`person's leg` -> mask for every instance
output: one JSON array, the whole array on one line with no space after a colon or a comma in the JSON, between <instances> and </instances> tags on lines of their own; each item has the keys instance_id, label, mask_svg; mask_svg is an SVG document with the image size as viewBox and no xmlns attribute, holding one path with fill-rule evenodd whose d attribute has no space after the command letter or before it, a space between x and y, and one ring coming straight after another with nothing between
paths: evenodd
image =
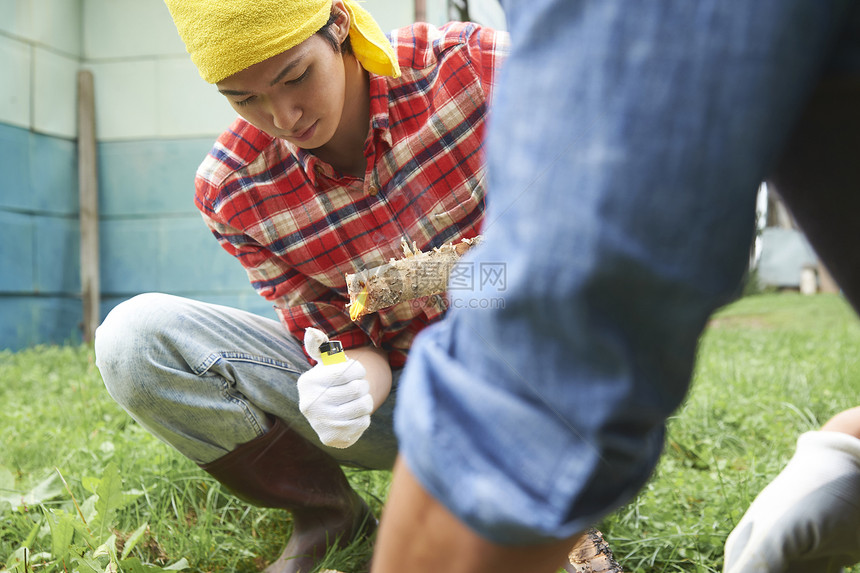
<instances>
[{"instance_id":1,"label":"person's leg","mask_svg":"<svg viewBox=\"0 0 860 573\"><path fill-rule=\"evenodd\" d=\"M395 395L374 414L372 424L359 442L347 449L329 448L323 445L298 408L297 377L310 368L299 342L277 321L236 309L158 293L149 293L132 298L114 308L96 333L96 361L109 392L142 426L199 464L211 462L265 433L273 416L284 420L293 431L343 464L378 469L392 467L397 446L391 427L391 419Z\"/></svg>"},{"instance_id":2,"label":"person's leg","mask_svg":"<svg viewBox=\"0 0 860 573\"><path fill-rule=\"evenodd\" d=\"M365 502L350 486L337 461L298 435L282 420L275 418L268 432L249 442L241 445L226 455L201 467L243 500L258 506L286 509L292 513L292 534L280 557L267 568L266 572L275 573L309 572L331 546L343 547L360 536L368 537L376 530L376 519Z\"/></svg>"},{"instance_id":3,"label":"person's leg","mask_svg":"<svg viewBox=\"0 0 860 573\"><path fill-rule=\"evenodd\" d=\"M167 295L151 294L138 296L115 307L96 334L96 361L109 392L138 422L199 465L238 496L257 505L286 509L293 513L293 536L273 571L306 571L323 553L327 544L339 536L344 543L359 533L371 530L376 521L360 497L350 488L339 463L372 468L389 468L397 449L390 422L392 404L385 405L375 415L370 429L353 447L342 450L324 447L297 408L296 380L309 366L299 343L278 322L238 310Z\"/></svg>"}]
</instances>

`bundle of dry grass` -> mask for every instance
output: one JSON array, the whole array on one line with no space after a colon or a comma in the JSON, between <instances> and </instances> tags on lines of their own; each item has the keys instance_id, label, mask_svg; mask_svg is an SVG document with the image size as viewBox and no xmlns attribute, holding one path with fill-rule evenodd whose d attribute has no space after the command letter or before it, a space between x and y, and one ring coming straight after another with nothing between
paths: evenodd
<instances>
[{"instance_id":1,"label":"bundle of dry grass","mask_svg":"<svg viewBox=\"0 0 860 573\"><path fill-rule=\"evenodd\" d=\"M346 283L350 301L348 308L352 320L405 301L445 293L447 289L448 277L452 269L464 253L481 242L482 237L478 236L472 239L463 239L458 243L448 243L427 252L420 251L414 243L410 246L403 240L404 257L365 271L346 275Z\"/></svg>"}]
</instances>

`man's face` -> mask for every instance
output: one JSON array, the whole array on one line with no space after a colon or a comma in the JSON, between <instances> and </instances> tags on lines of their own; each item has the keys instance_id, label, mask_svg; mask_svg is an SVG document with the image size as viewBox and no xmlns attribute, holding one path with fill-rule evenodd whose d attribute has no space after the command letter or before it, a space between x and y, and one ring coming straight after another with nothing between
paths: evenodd
<instances>
[{"instance_id":1,"label":"man's face","mask_svg":"<svg viewBox=\"0 0 860 573\"><path fill-rule=\"evenodd\" d=\"M243 70L217 83L218 91L226 96L235 110L250 123L273 137L282 138L301 148L315 149L323 146L332 138L341 121L345 96L345 72L343 59L324 38L316 34L297 46Z\"/></svg>"}]
</instances>

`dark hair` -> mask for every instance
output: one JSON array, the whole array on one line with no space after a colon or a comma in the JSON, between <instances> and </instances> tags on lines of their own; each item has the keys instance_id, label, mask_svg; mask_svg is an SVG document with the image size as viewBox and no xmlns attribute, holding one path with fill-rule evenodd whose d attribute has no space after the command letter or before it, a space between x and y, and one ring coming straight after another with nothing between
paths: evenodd
<instances>
[{"instance_id":1,"label":"dark hair","mask_svg":"<svg viewBox=\"0 0 860 573\"><path fill-rule=\"evenodd\" d=\"M337 15L333 10L328 20L325 25L316 32L331 45L333 50L337 53L348 54L352 54L353 52L349 36L339 45L331 27L337 19Z\"/></svg>"}]
</instances>

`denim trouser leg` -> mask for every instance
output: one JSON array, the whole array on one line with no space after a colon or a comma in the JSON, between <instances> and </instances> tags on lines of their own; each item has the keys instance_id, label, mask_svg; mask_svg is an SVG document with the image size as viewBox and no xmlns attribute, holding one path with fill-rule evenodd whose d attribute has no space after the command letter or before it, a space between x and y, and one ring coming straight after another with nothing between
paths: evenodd
<instances>
[{"instance_id":1,"label":"denim trouser leg","mask_svg":"<svg viewBox=\"0 0 860 573\"><path fill-rule=\"evenodd\" d=\"M845 0L701 0L697 1L561 0L504 0L513 48L499 79L488 137L488 208L483 231L487 241L464 260L475 272L477 292L455 291L447 319L423 331L413 345L399 397L395 426L406 462L427 491L483 536L502 544L524 544L564 538L586 528L633 496L648 478L661 452L665 420L682 401L689 385L699 337L711 312L734 297L746 269L753 232L755 191L773 167L806 104L850 30L846 23L857 17L858 3ZM504 265L507 281L478 282L492 265ZM502 297L504 305L479 303Z\"/></svg>"},{"instance_id":2,"label":"denim trouser leg","mask_svg":"<svg viewBox=\"0 0 860 573\"><path fill-rule=\"evenodd\" d=\"M235 309L162 294L151 293L135 297L114 308L96 333L96 362L109 392L141 425L197 463L209 463L264 433L269 427L268 414L284 420L304 437L344 464L373 468L390 468L397 448L391 424L394 395L374 414L370 428L354 446L343 450L323 446L299 410L296 383L298 376L310 367L299 343L276 321Z\"/></svg>"}]
</instances>

